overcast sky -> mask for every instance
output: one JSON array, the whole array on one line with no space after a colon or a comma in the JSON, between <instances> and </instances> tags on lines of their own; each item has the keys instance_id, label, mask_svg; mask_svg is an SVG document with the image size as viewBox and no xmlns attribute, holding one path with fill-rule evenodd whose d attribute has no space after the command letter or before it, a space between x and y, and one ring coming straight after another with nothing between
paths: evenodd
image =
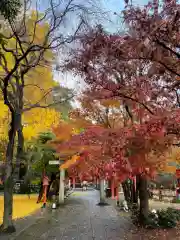
<instances>
[{"instance_id":1,"label":"overcast sky","mask_svg":"<svg viewBox=\"0 0 180 240\"><path fill-rule=\"evenodd\" d=\"M121 29L122 26L120 18L118 18L115 14L114 16L114 12L120 13L123 10L124 6L124 1L122 0L101 0L101 3L104 9L109 12L110 19L111 21L106 20L105 19L103 23L107 30L111 32L116 32L116 31ZM59 81L62 85L78 90L83 89L84 85L79 77L75 77L70 74L55 73L55 79ZM148 0L141 0L139 1L137 0L132 1L137 5L141 5L147 4Z\"/></svg>"},{"instance_id":2,"label":"overcast sky","mask_svg":"<svg viewBox=\"0 0 180 240\"><path fill-rule=\"evenodd\" d=\"M121 23L121 19L116 15L113 13L115 12L120 14L124 7L124 0L98 0L97 2L98 6L102 6L103 11L108 12L108 17L101 22L109 32L116 32L119 30L123 30L122 24ZM75 77L70 74L67 73L55 72L54 77L60 84L61 85L74 89L77 91L81 90L84 86L81 79L79 77ZM39 10L43 11L43 10L47 9L48 5L48 0L37 0L38 1L39 5ZM148 0L133 0L133 3L137 5L141 5L147 4ZM61 0L62 4L68 4L66 3L70 0ZM82 3L82 0L75 0L78 1ZM55 2L59 0L54 0L54 2ZM83 1L88 2L88 0ZM73 23L72 21L72 25L75 21L75 19ZM36 0L32 0L32 1L36 1Z\"/></svg>"}]
</instances>

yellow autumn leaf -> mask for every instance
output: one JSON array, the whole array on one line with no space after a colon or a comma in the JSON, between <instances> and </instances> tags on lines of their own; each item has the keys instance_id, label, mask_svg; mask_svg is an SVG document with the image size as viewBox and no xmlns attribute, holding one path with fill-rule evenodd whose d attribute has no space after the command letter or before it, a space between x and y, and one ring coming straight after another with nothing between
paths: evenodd
<instances>
[{"instance_id":1,"label":"yellow autumn leaf","mask_svg":"<svg viewBox=\"0 0 180 240\"><path fill-rule=\"evenodd\" d=\"M46 109L41 108L43 109L35 108L37 109L33 109L28 112L25 113L23 117L24 128L23 129L24 136L26 140L29 140L37 136L40 132L44 132L50 130L59 123L60 119L60 113L55 111L56 110L48 108Z\"/></svg>"},{"instance_id":2,"label":"yellow autumn leaf","mask_svg":"<svg viewBox=\"0 0 180 240\"><path fill-rule=\"evenodd\" d=\"M54 57L52 51L47 50L44 54L43 58L36 67L31 69L25 76L24 96L24 100L23 98L25 108L37 103L41 105L47 105L52 103L52 89L57 83L53 80L52 63L54 61ZM38 133L49 130L60 121L60 114L51 108L44 109L42 108L37 109L33 109L23 114L23 124L24 128L23 131L25 139L29 140L33 137L36 137ZM49 25L45 23L36 25L36 30L34 33L34 25L38 17L43 17L38 13L36 11L32 11L29 16L26 20L26 25L27 37L29 42L33 39L33 44L37 43L39 45L43 44L45 39L46 34L49 28ZM10 115L7 108L1 100L0 103L0 125L1 123L0 132L0 138L7 138L8 128L9 121ZM14 66L14 55L10 52L2 52L3 53L7 62L7 67L10 71ZM17 39L12 38L7 41L6 47L16 52ZM1 64L0 68L0 72L1 76L6 74ZM25 49L27 48L27 44L22 43L22 48ZM20 47L18 51L19 56L23 55L22 54ZM15 83L15 79L11 78L11 84ZM9 83L8 91L12 91ZM21 68L21 64L17 70L17 71L18 72ZM33 57L31 54L27 58ZM0 97L2 100L2 95Z\"/></svg>"},{"instance_id":3,"label":"yellow autumn leaf","mask_svg":"<svg viewBox=\"0 0 180 240\"><path fill-rule=\"evenodd\" d=\"M39 205L36 203L38 195L36 194L31 194L31 195L30 199L28 195L13 195L13 218L14 220L18 219L22 218L21 219L33 213L39 209ZM3 196L0 196L0 225L3 221L3 215L4 201Z\"/></svg>"},{"instance_id":4,"label":"yellow autumn leaf","mask_svg":"<svg viewBox=\"0 0 180 240\"><path fill-rule=\"evenodd\" d=\"M5 139L7 139L8 129L8 125L9 123L10 117L8 113L8 109L6 105L5 106L3 101L0 101L0 140Z\"/></svg>"}]
</instances>

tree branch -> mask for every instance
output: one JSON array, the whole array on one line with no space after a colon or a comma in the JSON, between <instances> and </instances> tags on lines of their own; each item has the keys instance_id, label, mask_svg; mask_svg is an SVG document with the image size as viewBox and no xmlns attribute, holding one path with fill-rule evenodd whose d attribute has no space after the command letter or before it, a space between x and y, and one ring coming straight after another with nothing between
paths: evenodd
<instances>
[{"instance_id":1,"label":"tree branch","mask_svg":"<svg viewBox=\"0 0 180 240\"><path fill-rule=\"evenodd\" d=\"M162 42L158 39L156 39L156 43L157 43L164 48L175 55L179 60L180 58L180 54L172 49L170 47L166 46L166 44Z\"/></svg>"},{"instance_id":2,"label":"tree branch","mask_svg":"<svg viewBox=\"0 0 180 240\"><path fill-rule=\"evenodd\" d=\"M54 106L58 104L62 104L67 102L72 99L73 99L74 95L72 96L71 96L67 98L64 100L59 101L46 105L42 105L39 103L33 104L29 107L23 109L23 112L26 112L32 109L37 108L46 108Z\"/></svg>"}]
</instances>

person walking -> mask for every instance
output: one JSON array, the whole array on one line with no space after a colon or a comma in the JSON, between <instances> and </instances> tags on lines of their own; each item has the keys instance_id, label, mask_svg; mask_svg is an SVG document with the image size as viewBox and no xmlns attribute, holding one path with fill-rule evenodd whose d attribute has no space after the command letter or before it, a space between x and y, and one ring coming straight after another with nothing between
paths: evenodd
<instances>
[{"instance_id":1,"label":"person walking","mask_svg":"<svg viewBox=\"0 0 180 240\"><path fill-rule=\"evenodd\" d=\"M46 170L43 170L41 180L40 186L39 193L37 201L37 204L41 202L43 195L43 178L45 171Z\"/></svg>"},{"instance_id":2,"label":"person walking","mask_svg":"<svg viewBox=\"0 0 180 240\"><path fill-rule=\"evenodd\" d=\"M50 178L48 187L47 192L47 200L50 200L51 196L50 190L52 190L52 184L56 178L56 176L53 172L51 175L51 178Z\"/></svg>"},{"instance_id":3,"label":"person walking","mask_svg":"<svg viewBox=\"0 0 180 240\"><path fill-rule=\"evenodd\" d=\"M83 181L82 186L82 191L86 191L87 189L87 181Z\"/></svg>"},{"instance_id":4,"label":"person walking","mask_svg":"<svg viewBox=\"0 0 180 240\"><path fill-rule=\"evenodd\" d=\"M52 200L52 196L54 195L57 196L57 193L59 189L58 190L59 184L58 183L58 179L54 179L50 186L49 190L48 199L51 200Z\"/></svg>"},{"instance_id":5,"label":"person walking","mask_svg":"<svg viewBox=\"0 0 180 240\"><path fill-rule=\"evenodd\" d=\"M43 195L43 182L42 180L40 184L39 195L38 196L37 203L40 203L41 200Z\"/></svg>"},{"instance_id":6,"label":"person walking","mask_svg":"<svg viewBox=\"0 0 180 240\"><path fill-rule=\"evenodd\" d=\"M42 208L45 208L46 207L47 199L47 194L48 190L49 182L50 181L48 176L45 172L43 178L43 204Z\"/></svg>"}]
</instances>

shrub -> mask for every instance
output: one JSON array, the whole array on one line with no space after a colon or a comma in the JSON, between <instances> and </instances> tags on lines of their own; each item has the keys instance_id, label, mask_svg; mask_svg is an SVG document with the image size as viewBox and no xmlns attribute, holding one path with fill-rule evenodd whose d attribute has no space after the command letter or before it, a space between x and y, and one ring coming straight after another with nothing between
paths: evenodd
<instances>
[{"instance_id":1,"label":"shrub","mask_svg":"<svg viewBox=\"0 0 180 240\"><path fill-rule=\"evenodd\" d=\"M175 197L174 197L172 201L172 203L180 203L180 200Z\"/></svg>"},{"instance_id":2,"label":"shrub","mask_svg":"<svg viewBox=\"0 0 180 240\"><path fill-rule=\"evenodd\" d=\"M165 210L159 210L158 209L157 214L150 212L149 211L148 217L144 220L143 225L146 228L152 229L159 228L172 228L176 227L177 222L179 222L180 220L180 211L172 208L169 208ZM137 208L132 210L132 221L135 225L139 226L140 224L139 208Z\"/></svg>"},{"instance_id":3,"label":"shrub","mask_svg":"<svg viewBox=\"0 0 180 240\"><path fill-rule=\"evenodd\" d=\"M174 211L170 211L168 208L167 210L163 210L157 211L158 218L159 220L159 224L161 228L172 228L176 226L177 220L176 213Z\"/></svg>"},{"instance_id":4,"label":"shrub","mask_svg":"<svg viewBox=\"0 0 180 240\"><path fill-rule=\"evenodd\" d=\"M147 218L143 220L143 225L145 228L154 229L159 227L159 223L158 220L157 215L151 212L150 211ZM133 224L136 224L134 225L138 226L142 225L142 222L140 218L139 209L134 209L132 212L132 218L131 216Z\"/></svg>"},{"instance_id":5,"label":"shrub","mask_svg":"<svg viewBox=\"0 0 180 240\"><path fill-rule=\"evenodd\" d=\"M145 222L145 227L149 229L155 229L160 227L159 224L159 220L157 214L150 212L149 213L148 217Z\"/></svg>"},{"instance_id":6,"label":"shrub","mask_svg":"<svg viewBox=\"0 0 180 240\"><path fill-rule=\"evenodd\" d=\"M133 224L138 225L139 225L139 210L138 206L134 206L131 210L132 210L132 216L131 217Z\"/></svg>"}]
</instances>

